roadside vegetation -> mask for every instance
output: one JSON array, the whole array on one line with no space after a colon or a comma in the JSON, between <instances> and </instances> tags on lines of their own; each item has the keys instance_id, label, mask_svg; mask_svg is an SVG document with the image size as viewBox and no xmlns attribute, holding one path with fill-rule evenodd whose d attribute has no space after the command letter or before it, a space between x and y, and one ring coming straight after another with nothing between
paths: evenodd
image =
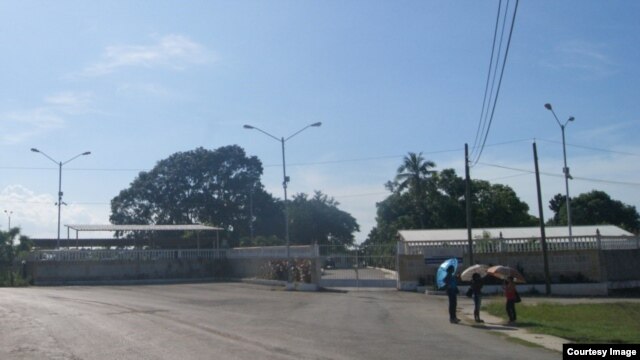
<instances>
[{"instance_id":1,"label":"roadside vegetation","mask_svg":"<svg viewBox=\"0 0 640 360\"><path fill-rule=\"evenodd\" d=\"M10 228L9 231L0 231L0 287L9 286L27 286L27 280L23 278L24 272L22 266L22 260L25 259L32 246L32 244L29 238L20 234L20 228Z\"/></svg>"},{"instance_id":2,"label":"roadside vegetation","mask_svg":"<svg viewBox=\"0 0 640 360\"><path fill-rule=\"evenodd\" d=\"M585 304L555 304L549 303L529 304L523 303L517 304L518 327L525 328L532 332L546 334L561 337L575 342L586 343L621 343L625 344L640 343L640 303L625 302L613 303ZM503 301L496 301L485 305L483 309L494 315L506 319L505 307Z\"/></svg>"}]
</instances>

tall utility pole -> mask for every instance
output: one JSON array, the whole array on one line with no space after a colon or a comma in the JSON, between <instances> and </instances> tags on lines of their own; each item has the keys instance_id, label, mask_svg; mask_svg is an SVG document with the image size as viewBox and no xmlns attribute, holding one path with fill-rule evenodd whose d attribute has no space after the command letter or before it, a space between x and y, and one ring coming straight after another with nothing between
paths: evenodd
<instances>
[{"instance_id":1,"label":"tall utility pole","mask_svg":"<svg viewBox=\"0 0 640 360\"><path fill-rule=\"evenodd\" d=\"M552 106L549 102L544 105L547 110L551 111L553 115L561 129L562 137L563 150L564 166L563 171L565 179L566 195L566 199L567 217L569 237L569 241L572 242L572 222L570 202L569 189L569 179L573 179L567 166L566 146L565 139L565 129L568 123L573 121L576 119L572 116L567 119L563 125L560 121L553 110Z\"/></svg>"},{"instance_id":2,"label":"tall utility pole","mask_svg":"<svg viewBox=\"0 0 640 360\"><path fill-rule=\"evenodd\" d=\"M31 148L31 152L39 153L58 165L59 171L58 201L56 204L58 208L57 233L57 239L56 248L59 249L60 247L60 237L61 215L61 206L63 203L62 199L63 195L61 183L62 179L62 167L66 164L75 159L81 156L91 155L89 151L79 154L66 161L57 161L45 153L35 148Z\"/></svg>"},{"instance_id":3,"label":"tall utility pole","mask_svg":"<svg viewBox=\"0 0 640 360\"><path fill-rule=\"evenodd\" d=\"M539 220L541 235L541 242L543 257L544 265L545 281L545 285L546 295L551 295L550 275L548 258L547 249L545 228L544 219L542 198L541 191L541 186L539 172L538 162L537 147L535 141L533 143L533 149L535 168L536 179L537 189L538 207L539 213Z\"/></svg>"},{"instance_id":4,"label":"tall utility pole","mask_svg":"<svg viewBox=\"0 0 640 360\"><path fill-rule=\"evenodd\" d=\"M473 254L472 226L471 209L471 186L469 164L468 148L468 144L465 143L465 189L466 211L467 235L468 241L469 265L474 265Z\"/></svg>"},{"instance_id":5,"label":"tall utility pole","mask_svg":"<svg viewBox=\"0 0 640 360\"><path fill-rule=\"evenodd\" d=\"M10 231L11 229L11 216L13 213L13 211L4 210L4 211L7 215L8 219L8 226L7 231Z\"/></svg>"},{"instance_id":6,"label":"tall utility pole","mask_svg":"<svg viewBox=\"0 0 640 360\"><path fill-rule=\"evenodd\" d=\"M282 137L279 138L261 129L251 125L244 125L244 129L257 130L281 143L283 170L283 183L282 183L284 194L284 209L285 231L286 253L288 274L287 287L288 289L292 288L292 281L291 277L292 275L290 268L292 263L290 257L290 245L288 204L287 191L287 185L290 180L286 173L285 146L286 141L310 127L317 127L321 126L322 122L318 122L308 125L296 132L286 138Z\"/></svg>"}]
</instances>

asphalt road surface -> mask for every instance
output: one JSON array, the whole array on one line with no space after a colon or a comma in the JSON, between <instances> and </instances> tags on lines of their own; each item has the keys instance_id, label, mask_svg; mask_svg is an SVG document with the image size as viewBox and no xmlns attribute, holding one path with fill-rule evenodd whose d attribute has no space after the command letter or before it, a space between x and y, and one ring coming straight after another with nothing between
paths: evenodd
<instances>
[{"instance_id":1,"label":"asphalt road surface","mask_svg":"<svg viewBox=\"0 0 640 360\"><path fill-rule=\"evenodd\" d=\"M466 325L453 325L448 322L446 298L392 290L301 292L289 292L267 286L238 283L208 283L200 284L0 288L0 359L180 359L425 359L558 359L562 354L511 342L486 330Z\"/></svg>"},{"instance_id":2,"label":"asphalt road surface","mask_svg":"<svg viewBox=\"0 0 640 360\"><path fill-rule=\"evenodd\" d=\"M321 285L325 287L379 287L396 288L397 282L395 279L395 275L375 268L361 268L356 270L354 269L325 269L321 278Z\"/></svg>"}]
</instances>

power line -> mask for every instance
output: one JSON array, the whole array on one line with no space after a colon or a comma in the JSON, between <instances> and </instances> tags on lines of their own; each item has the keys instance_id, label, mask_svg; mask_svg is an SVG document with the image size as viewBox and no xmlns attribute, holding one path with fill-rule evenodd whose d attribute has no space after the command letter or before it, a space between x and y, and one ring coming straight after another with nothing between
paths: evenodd
<instances>
[{"instance_id":1,"label":"power line","mask_svg":"<svg viewBox=\"0 0 640 360\"><path fill-rule=\"evenodd\" d=\"M489 109L491 108L492 99L494 98L494 89L495 87L497 70L502 49L502 45L504 36L504 32L506 24L507 12L509 3L507 2L504 12L504 16L502 19L502 30L500 34L500 39L498 45L498 51L496 55L496 59L493 68L490 68L488 76L492 74L491 82L491 86L489 94L489 97L486 108L483 103L484 112L481 115L483 116L482 123L483 121L483 126L480 138L481 139L484 137L488 136L488 130L487 125L489 113ZM502 2L500 0L498 10L498 16L500 16ZM476 144L474 144L474 147L479 147L481 140ZM495 98L497 102L497 95ZM493 46L495 47L495 42ZM473 157L473 153L471 156ZM492 52L493 55L493 49Z\"/></svg>"},{"instance_id":2,"label":"power line","mask_svg":"<svg viewBox=\"0 0 640 360\"><path fill-rule=\"evenodd\" d=\"M493 66L493 62L495 50L497 35L497 31L499 26L500 12L502 0L500 0L496 16L492 48L490 59L489 67L488 68L484 94L482 107L479 120L478 127L474 141L474 144L472 148L472 154L474 149L478 146L478 141L480 138L480 134L484 132L486 121L485 123L484 118L485 108L487 104L487 96L489 92L489 84L491 76L491 70Z\"/></svg>"},{"instance_id":3,"label":"power line","mask_svg":"<svg viewBox=\"0 0 640 360\"><path fill-rule=\"evenodd\" d=\"M490 130L492 124L499 95L502 81L510 47L517 11L519 0L516 0L515 8L514 9L508 38L502 65L501 71L495 96L493 100L493 104L487 126L484 134L484 138L482 141L482 145L476 158L473 165L477 164L480 159L486 143ZM505 19L503 23L503 30L506 20L506 11L505 9ZM506 9L509 7L507 3ZM495 77L495 71L494 74Z\"/></svg>"},{"instance_id":4,"label":"power line","mask_svg":"<svg viewBox=\"0 0 640 360\"><path fill-rule=\"evenodd\" d=\"M325 165L360 162L390 159L401 159L405 155L381 155L379 156L322 161L294 163L286 164L289 166L302 166ZM71 168L65 168L65 171L84 171L107 172L148 172L153 169L127 168ZM571 144L567 143L566 145L572 147L629 156L635 156L640 157L640 154L598 148L575 144ZM58 171L59 169L55 167L36 167L14 166L0 166L0 170L33 170ZM520 139L508 140L500 142L488 144L484 143L484 148L498 147L518 143L534 141L530 138L522 138ZM448 149L425 151L421 151L423 154L428 155L448 153L455 153L463 151L462 147L454 149ZM552 143L561 144L561 142L551 140L536 138L536 140ZM281 167L283 164L267 164L262 167Z\"/></svg>"},{"instance_id":5,"label":"power line","mask_svg":"<svg viewBox=\"0 0 640 360\"><path fill-rule=\"evenodd\" d=\"M602 152L606 152L611 153L623 155L634 156L640 157L640 154L625 152L618 151L605 149L586 146L573 144L566 143L567 147L568 146L590 150ZM537 139L546 142L558 144L562 144L562 142L553 140L539 139Z\"/></svg>"},{"instance_id":6,"label":"power line","mask_svg":"<svg viewBox=\"0 0 640 360\"><path fill-rule=\"evenodd\" d=\"M585 177L573 176L573 180L580 180L584 181L601 183L610 184L632 186L640 186L640 183L632 182L628 182L612 180L598 179ZM477 163L480 165L516 171L528 174L534 174L535 172L531 170L516 168L497 164ZM540 172L541 176L542 175L554 177L564 178L564 174L560 174L544 172Z\"/></svg>"},{"instance_id":7,"label":"power line","mask_svg":"<svg viewBox=\"0 0 640 360\"><path fill-rule=\"evenodd\" d=\"M488 179L488 181L493 182L497 181L495 180L500 180L517 177L526 176L531 174L525 173L521 173L523 174L517 174L506 176L499 177L490 179Z\"/></svg>"},{"instance_id":8,"label":"power line","mask_svg":"<svg viewBox=\"0 0 640 360\"><path fill-rule=\"evenodd\" d=\"M385 159L391 159L396 158L400 159L404 157L404 155L383 155L383 156L360 158L337 160L323 161L300 163L287 163L287 166L299 166L322 165L326 165L344 163L357 162L378 160ZM457 152L461 149L449 149L447 150L421 151L424 155ZM282 166L282 164L268 164L263 167L269 167Z\"/></svg>"}]
</instances>

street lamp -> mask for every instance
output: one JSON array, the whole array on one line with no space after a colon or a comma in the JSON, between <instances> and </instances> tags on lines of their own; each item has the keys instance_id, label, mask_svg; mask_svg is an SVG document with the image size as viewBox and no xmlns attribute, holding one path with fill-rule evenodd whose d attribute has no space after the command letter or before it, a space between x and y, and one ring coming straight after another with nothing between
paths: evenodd
<instances>
[{"instance_id":1,"label":"street lamp","mask_svg":"<svg viewBox=\"0 0 640 360\"><path fill-rule=\"evenodd\" d=\"M12 215L13 211L4 210L4 213L6 213L8 217L8 231L12 230L11 229L11 213Z\"/></svg>"},{"instance_id":2,"label":"street lamp","mask_svg":"<svg viewBox=\"0 0 640 360\"><path fill-rule=\"evenodd\" d=\"M285 149L285 142L310 127L317 127L321 126L322 122L317 122L306 126L286 138L284 137L279 138L259 128L249 125L244 125L244 129L251 129L259 131L281 143L283 167L283 176L284 204L285 230L286 253L287 263L288 278L287 280L289 285L291 282L291 274L289 269L290 265L290 247L289 224L289 219L287 197L287 183L291 180L286 174Z\"/></svg>"},{"instance_id":3,"label":"street lamp","mask_svg":"<svg viewBox=\"0 0 640 360\"><path fill-rule=\"evenodd\" d=\"M89 151L79 154L64 162L55 160L51 157L45 153L35 148L31 148L32 152L40 153L41 154L59 166L59 182L58 201L56 204L58 207L57 237L56 249L60 249L60 234L61 212L61 205L63 204L62 199L63 193L61 189L62 170L62 166L81 156L91 155Z\"/></svg>"},{"instance_id":4,"label":"street lamp","mask_svg":"<svg viewBox=\"0 0 640 360\"><path fill-rule=\"evenodd\" d=\"M545 103L545 108L551 112L556 120L561 129L562 135L564 166L563 171L565 179L566 192L566 196L567 218L568 222L569 238L570 242L572 242L572 224L570 203L569 190L569 179L573 179L571 175L567 166L566 146L565 139L565 128L568 123L573 121L576 119L572 116L567 119L563 125L559 120L552 108L551 104Z\"/></svg>"}]
</instances>

